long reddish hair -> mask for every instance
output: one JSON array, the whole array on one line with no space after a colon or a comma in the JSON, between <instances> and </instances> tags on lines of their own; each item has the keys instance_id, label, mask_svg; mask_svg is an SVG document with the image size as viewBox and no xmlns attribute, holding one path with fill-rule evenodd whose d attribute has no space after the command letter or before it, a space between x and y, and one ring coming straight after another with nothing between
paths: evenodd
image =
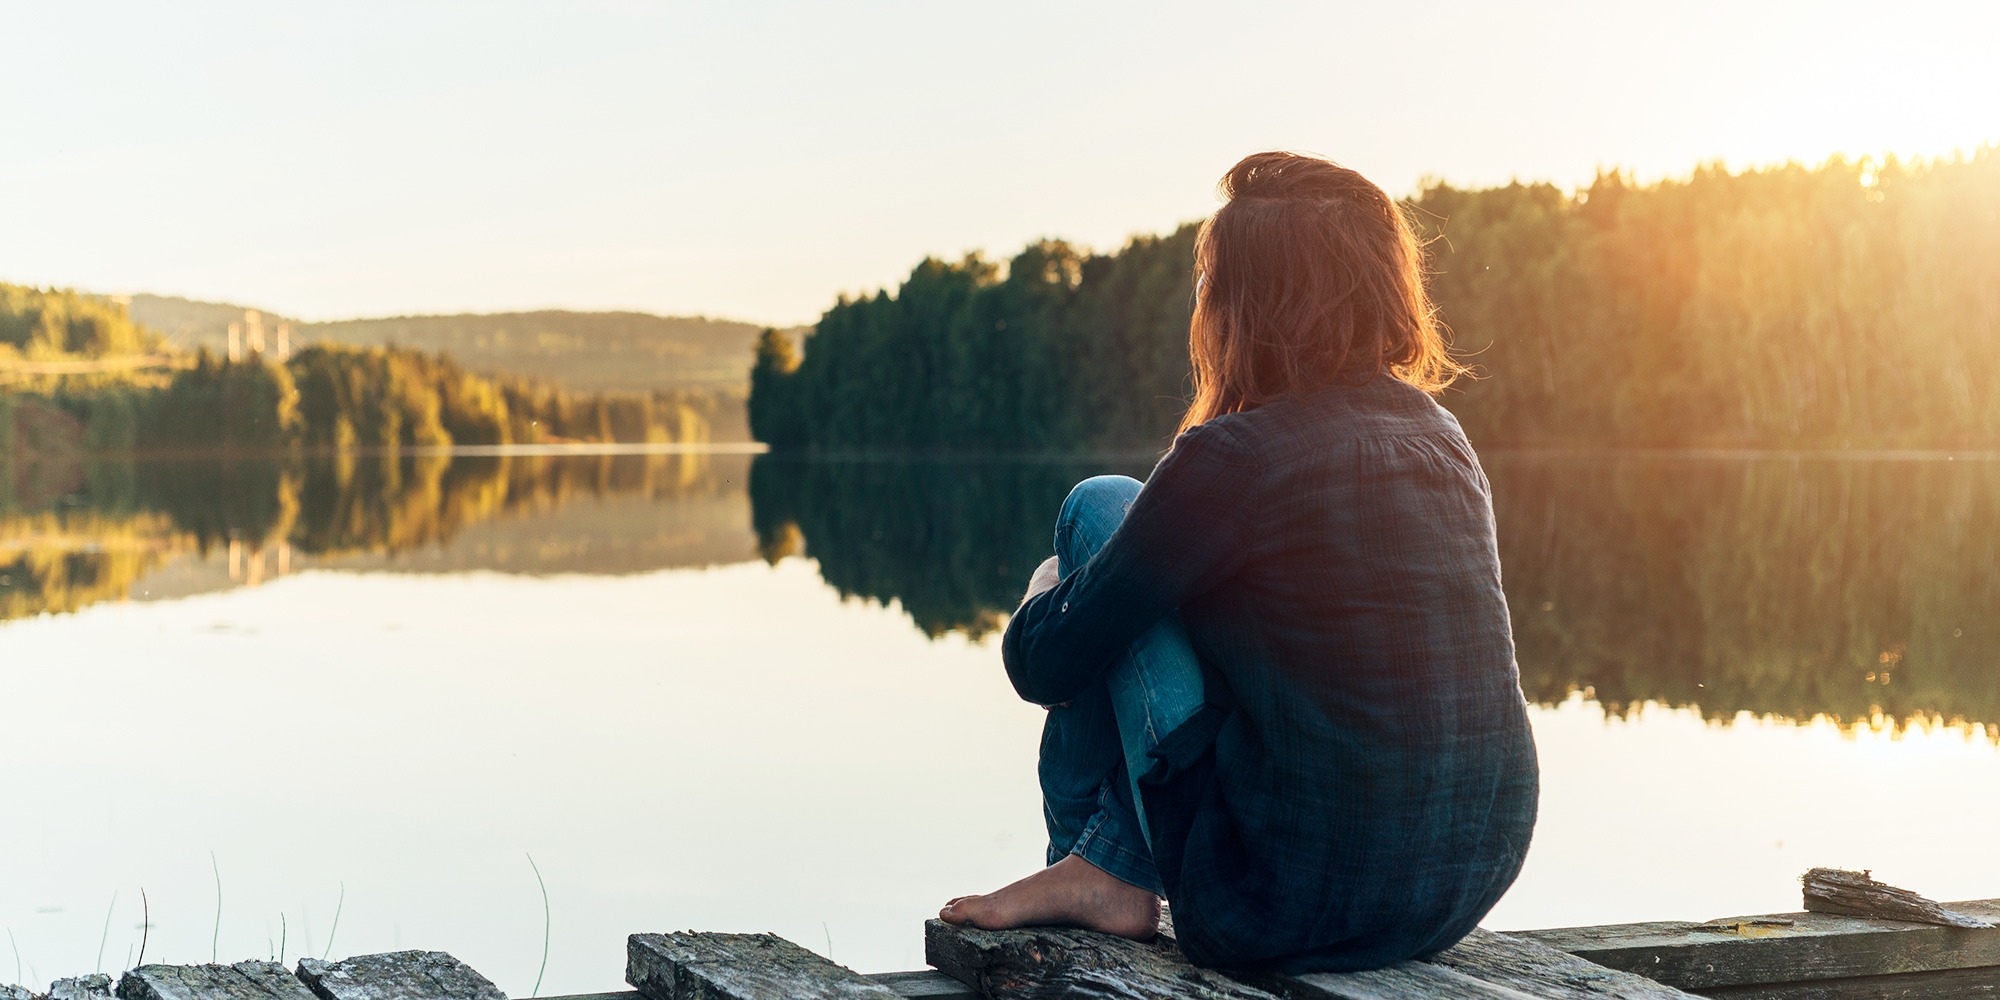
<instances>
[{"instance_id":1,"label":"long reddish hair","mask_svg":"<svg viewBox=\"0 0 2000 1000\"><path fill-rule=\"evenodd\" d=\"M1423 252L1401 207L1361 174L1320 158L1289 152L1264 152L1245 157L1219 183L1225 203L1199 230L1195 252L1196 293L1189 339L1196 393L1181 423L1181 431L1225 413L1252 409L1282 394L1347 381L1361 383L1385 373L1433 394L1468 370L1453 359L1425 289Z\"/></svg>"}]
</instances>

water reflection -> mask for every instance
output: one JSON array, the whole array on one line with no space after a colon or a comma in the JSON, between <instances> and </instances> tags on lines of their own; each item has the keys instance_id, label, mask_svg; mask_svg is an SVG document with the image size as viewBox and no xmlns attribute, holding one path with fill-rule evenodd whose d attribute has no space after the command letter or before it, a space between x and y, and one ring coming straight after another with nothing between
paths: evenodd
<instances>
[{"instance_id":1,"label":"water reflection","mask_svg":"<svg viewBox=\"0 0 2000 1000\"><path fill-rule=\"evenodd\" d=\"M303 569L621 573L742 561L755 557L744 490L747 455L698 454L357 458L316 461L128 461L79 466L58 488L40 487L40 510L0 509L0 621L76 610L99 601L171 596L257 583Z\"/></svg>"},{"instance_id":2,"label":"water reflection","mask_svg":"<svg viewBox=\"0 0 2000 1000\"><path fill-rule=\"evenodd\" d=\"M768 561L802 553L818 561L820 575L843 595L901 604L920 629L935 637L954 630L979 638L1004 624L1033 568L1051 553L1053 524L1060 503L1076 480L1110 471L1143 477L1149 464L1142 459L1014 461L928 459L820 461L765 455L756 458L750 471L750 492L760 548Z\"/></svg>"},{"instance_id":3,"label":"water reflection","mask_svg":"<svg viewBox=\"0 0 2000 1000\"><path fill-rule=\"evenodd\" d=\"M1507 591L1514 610L1523 682L1531 698L1552 706L1581 691L1620 714L1649 701L1690 708L1725 723L1742 711L1786 719L1888 724L1999 722L2000 578L2000 462L1496 455L1490 461ZM925 632L987 633L1002 622L1030 568L1049 552L1049 524L1070 483L1105 470L1144 474L1142 463L803 462L765 455L752 467L751 490L760 545L771 560L800 551L818 561L822 577L845 594L901 603Z\"/></svg>"},{"instance_id":4,"label":"water reflection","mask_svg":"<svg viewBox=\"0 0 2000 1000\"><path fill-rule=\"evenodd\" d=\"M249 584L309 568L357 571L611 574L805 556L840 595L900 606L926 635L984 637L1002 626L1030 569L1050 552L1049 527L1063 495L1078 478L1110 471L1144 476L1150 456L1041 461L915 459L832 461L727 454L417 457L306 462L174 462L78 464L39 478L14 476L0 502L0 620L74 611L95 602L176 596ZM1726 722L1739 714L1868 725L1982 723L2000 739L2000 576L2000 461L1916 460L1488 455L1524 684L1532 700L1554 706L1579 691L1616 715L1656 702ZM744 608L745 616L783 617L786 608Z\"/></svg>"},{"instance_id":5,"label":"water reflection","mask_svg":"<svg viewBox=\"0 0 2000 1000\"><path fill-rule=\"evenodd\" d=\"M171 518L159 513L115 515L83 510L0 517L0 622L49 612L68 613L101 601L120 600L129 594L135 581L170 561L197 548L192 536L175 530Z\"/></svg>"},{"instance_id":6,"label":"water reflection","mask_svg":"<svg viewBox=\"0 0 2000 1000\"><path fill-rule=\"evenodd\" d=\"M2000 577L2000 462L1643 458L1621 460L1503 457L1490 463L1525 687L1531 696L1551 704L1580 689L1616 712L1649 700L1698 708L1713 718L1747 712L1803 721L1821 715L1843 722L1908 721L1993 723L2000 718L2000 619Z\"/></svg>"}]
</instances>

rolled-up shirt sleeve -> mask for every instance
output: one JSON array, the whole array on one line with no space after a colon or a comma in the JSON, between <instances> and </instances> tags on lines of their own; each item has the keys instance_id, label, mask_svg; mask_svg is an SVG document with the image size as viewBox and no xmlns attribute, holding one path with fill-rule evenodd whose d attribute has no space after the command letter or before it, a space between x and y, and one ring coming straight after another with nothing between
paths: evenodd
<instances>
[{"instance_id":1,"label":"rolled-up shirt sleeve","mask_svg":"<svg viewBox=\"0 0 2000 1000\"><path fill-rule=\"evenodd\" d=\"M1184 432L1154 470L1114 534L1086 564L1018 609L1009 624L1001 645L1008 677L1022 698L1045 706L1069 701L1098 679L1150 626L1236 573L1247 553L1249 510L1264 471L1254 451L1227 427L1210 422Z\"/></svg>"}]
</instances>

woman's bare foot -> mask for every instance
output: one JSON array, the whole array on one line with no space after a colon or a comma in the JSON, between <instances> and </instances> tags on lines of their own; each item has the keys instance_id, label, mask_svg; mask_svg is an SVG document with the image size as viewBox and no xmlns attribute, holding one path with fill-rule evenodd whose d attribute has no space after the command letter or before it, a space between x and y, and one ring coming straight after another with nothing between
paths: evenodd
<instances>
[{"instance_id":1,"label":"woman's bare foot","mask_svg":"<svg viewBox=\"0 0 2000 1000\"><path fill-rule=\"evenodd\" d=\"M948 923L994 930L1040 925L1076 926L1141 941L1151 940L1157 932L1161 901L1152 892L1122 881L1076 855L1068 855L1055 864L991 893L955 898L940 911L939 917Z\"/></svg>"}]
</instances>

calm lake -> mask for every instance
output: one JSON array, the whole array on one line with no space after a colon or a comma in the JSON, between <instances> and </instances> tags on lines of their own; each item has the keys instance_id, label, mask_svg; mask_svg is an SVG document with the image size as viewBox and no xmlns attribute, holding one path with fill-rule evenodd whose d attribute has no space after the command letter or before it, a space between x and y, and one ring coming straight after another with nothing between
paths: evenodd
<instances>
[{"instance_id":1,"label":"calm lake","mask_svg":"<svg viewBox=\"0 0 2000 1000\"><path fill-rule=\"evenodd\" d=\"M946 897L994 887L1041 864L1043 837L1033 770L1041 711L1014 698L1001 673L997 638L1071 482L1105 470L1144 475L1148 459L796 461L727 453L496 456L306 463L165 461L9 471L0 493L0 713L0 981L44 986L54 978L147 962L355 954L412 947L450 951L519 996L618 989L627 933L684 929L774 931L866 972L922 967L921 923ZM2000 462L1995 456L1489 454L1509 597L1544 770L1542 817L1526 872L1486 923L1495 929L1795 910L1797 875L1812 865L1846 865L1942 899L2000 897Z\"/></svg>"}]
</instances>

